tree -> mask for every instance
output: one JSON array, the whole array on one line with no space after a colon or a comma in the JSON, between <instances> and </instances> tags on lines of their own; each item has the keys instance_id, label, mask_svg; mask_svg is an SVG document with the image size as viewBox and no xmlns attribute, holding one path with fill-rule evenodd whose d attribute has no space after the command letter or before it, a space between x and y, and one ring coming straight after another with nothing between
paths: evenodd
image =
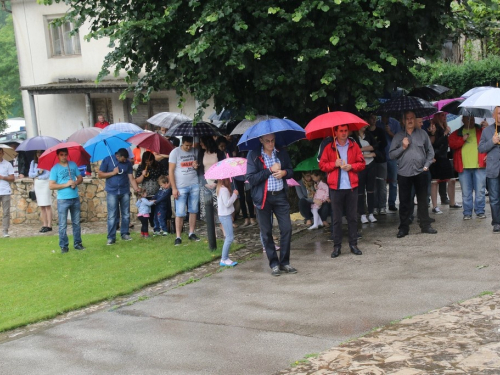
<instances>
[{"instance_id":1,"label":"tree","mask_svg":"<svg viewBox=\"0 0 500 375\"><path fill-rule=\"evenodd\" d=\"M9 96L5 95L0 95L0 133L1 133L6 129L8 125L6 122L6 120L8 117L10 107L13 101Z\"/></svg>"},{"instance_id":2,"label":"tree","mask_svg":"<svg viewBox=\"0 0 500 375\"><path fill-rule=\"evenodd\" d=\"M411 78L408 69L413 65L416 58L433 56L440 51L443 39L448 33L445 25L450 14L450 0L269 0L259 1L237 0L188 0L133 0L64 0L71 7L65 18L74 20L79 27L86 21L90 22L91 30L86 39L109 37L112 50L105 58L98 79L102 79L112 72L125 71L130 91L135 93L135 104L147 99L153 90L175 89L182 99L187 94L192 94L205 106L208 99L213 98L217 108L241 109L244 114L266 113L289 117L302 123L329 108L361 109L383 91ZM47 4L63 0L39 0Z\"/></svg>"}]
</instances>

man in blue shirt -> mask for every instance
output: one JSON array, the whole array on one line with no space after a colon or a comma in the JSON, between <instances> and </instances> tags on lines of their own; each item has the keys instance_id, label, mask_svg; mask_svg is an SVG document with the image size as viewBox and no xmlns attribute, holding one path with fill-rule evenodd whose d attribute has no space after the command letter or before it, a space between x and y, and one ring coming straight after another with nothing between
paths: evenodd
<instances>
[{"instance_id":1,"label":"man in blue shirt","mask_svg":"<svg viewBox=\"0 0 500 375\"><path fill-rule=\"evenodd\" d=\"M67 222L68 210L70 213L74 239L74 248L77 250L84 250L81 237L80 216L80 201L77 186L82 183L83 179L75 162L68 161L68 148L60 148L56 152L60 163L54 165L50 171L49 186L50 190L57 190L57 200L59 231L59 244L62 253L67 253L69 249L69 242L67 234Z\"/></svg>"},{"instance_id":2,"label":"man in blue shirt","mask_svg":"<svg viewBox=\"0 0 500 375\"><path fill-rule=\"evenodd\" d=\"M105 190L107 193L107 207L108 211L107 226L108 235L107 236L107 245L113 245L116 241L116 235L119 213L120 212L121 220L120 231L122 240L128 241L132 239L128 233L130 220L130 185L138 192L138 187L133 175L133 170L131 162L129 160L129 152L124 148L120 148L113 156L109 156L104 159L101 165L97 177L106 179Z\"/></svg>"}]
</instances>

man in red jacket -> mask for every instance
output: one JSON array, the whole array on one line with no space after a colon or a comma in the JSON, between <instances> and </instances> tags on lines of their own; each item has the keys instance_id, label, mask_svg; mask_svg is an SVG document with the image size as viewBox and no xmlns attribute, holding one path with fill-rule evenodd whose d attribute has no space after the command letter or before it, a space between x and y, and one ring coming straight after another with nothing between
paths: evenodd
<instances>
[{"instance_id":1,"label":"man in red jacket","mask_svg":"<svg viewBox=\"0 0 500 375\"><path fill-rule=\"evenodd\" d=\"M486 153L479 153L478 146L482 133L482 127L475 124L475 119L471 116L463 116L462 121L464 125L452 133L449 137L448 142L450 147L454 152L453 162L454 168L459 174L459 178L462 192L463 210L463 219L468 220L472 219L472 212L475 211L477 218L482 219L486 218L485 211L486 161ZM475 200L473 200L473 191L475 194Z\"/></svg>"},{"instance_id":2,"label":"man in red jacket","mask_svg":"<svg viewBox=\"0 0 500 375\"><path fill-rule=\"evenodd\" d=\"M342 232L342 221L343 211L345 211L348 222L349 246L352 253L356 255L363 255L357 246L357 214L358 186L358 173L365 168L365 161L359 147L355 141L348 138L349 129L347 124L336 127L334 134L334 141L326 146L319 162L319 168L328 174L327 182L330 189L330 196L333 212L332 218L333 224L333 231L334 249L331 255L332 259L337 257L341 254Z\"/></svg>"}]
</instances>

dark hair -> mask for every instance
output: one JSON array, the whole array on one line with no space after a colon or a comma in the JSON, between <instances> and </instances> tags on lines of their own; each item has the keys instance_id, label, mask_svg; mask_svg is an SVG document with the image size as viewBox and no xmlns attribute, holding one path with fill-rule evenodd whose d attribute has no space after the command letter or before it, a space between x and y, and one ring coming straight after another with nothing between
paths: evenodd
<instances>
[{"instance_id":1,"label":"dark hair","mask_svg":"<svg viewBox=\"0 0 500 375\"><path fill-rule=\"evenodd\" d=\"M191 136L183 136L182 141L183 144L187 142L189 143L193 143L193 137Z\"/></svg>"},{"instance_id":2,"label":"dark hair","mask_svg":"<svg viewBox=\"0 0 500 375\"><path fill-rule=\"evenodd\" d=\"M168 175L161 175L158 179L158 183L161 184L168 183L170 182L169 179Z\"/></svg>"},{"instance_id":3,"label":"dark hair","mask_svg":"<svg viewBox=\"0 0 500 375\"><path fill-rule=\"evenodd\" d=\"M226 138L222 136L219 136L216 141L218 147L221 143L223 143L227 145L228 142Z\"/></svg>"},{"instance_id":4,"label":"dark hair","mask_svg":"<svg viewBox=\"0 0 500 375\"><path fill-rule=\"evenodd\" d=\"M175 147L179 147L180 145L180 139L176 137L170 137L169 140Z\"/></svg>"},{"instance_id":5,"label":"dark hair","mask_svg":"<svg viewBox=\"0 0 500 375\"><path fill-rule=\"evenodd\" d=\"M151 168L153 169L156 168L159 163L157 162L153 153L149 151L145 151L142 156L141 166L144 170L146 167L146 161L151 160L152 160Z\"/></svg>"},{"instance_id":6,"label":"dark hair","mask_svg":"<svg viewBox=\"0 0 500 375\"><path fill-rule=\"evenodd\" d=\"M315 171L310 172L312 173L310 174L314 176L320 177L321 181L325 182L325 176L323 172L315 170Z\"/></svg>"},{"instance_id":7,"label":"dark hair","mask_svg":"<svg viewBox=\"0 0 500 375\"><path fill-rule=\"evenodd\" d=\"M129 154L128 150L124 148L120 148L115 154L117 156L119 156L124 157L128 159L129 158Z\"/></svg>"},{"instance_id":8,"label":"dark hair","mask_svg":"<svg viewBox=\"0 0 500 375\"><path fill-rule=\"evenodd\" d=\"M204 145L208 153L216 153L218 149L217 145L215 141L212 136L208 136L204 137L201 137L201 141Z\"/></svg>"},{"instance_id":9,"label":"dark hair","mask_svg":"<svg viewBox=\"0 0 500 375\"><path fill-rule=\"evenodd\" d=\"M36 150L34 154L34 158L33 159L35 163L38 163L39 159L37 153L40 151L43 155L44 150Z\"/></svg>"},{"instance_id":10,"label":"dark hair","mask_svg":"<svg viewBox=\"0 0 500 375\"><path fill-rule=\"evenodd\" d=\"M57 148L56 153L58 156L61 152L65 152L68 153L68 149L66 148L60 148L62 149L58 149Z\"/></svg>"}]
</instances>

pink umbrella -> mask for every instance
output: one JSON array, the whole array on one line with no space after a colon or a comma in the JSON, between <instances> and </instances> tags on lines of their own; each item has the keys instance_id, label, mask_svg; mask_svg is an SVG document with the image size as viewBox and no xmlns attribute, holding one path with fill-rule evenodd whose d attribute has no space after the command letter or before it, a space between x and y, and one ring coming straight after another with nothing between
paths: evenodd
<instances>
[{"instance_id":1,"label":"pink umbrella","mask_svg":"<svg viewBox=\"0 0 500 375\"><path fill-rule=\"evenodd\" d=\"M287 181L288 186L300 186L300 184L294 179L293 178L285 180Z\"/></svg>"},{"instance_id":2,"label":"pink umbrella","mask_svg":"<svg viewBox=\"0 0 500 375\"><path fill-rule=\"evenodd\" d=\"M233 158L228 158L224 159L213 165L205 172L205 178L215 180L234 177L244 175L246 174L247 166L247 159L238 157Z\"/></svg>"},{"instance_id":3,"label":"pink umbrella","mask_svg":"<svg viewBox=\"0 0 500 375\"><path fill-rule=\"evenodd\" d=\"M440 111L442 107L451 102L460 99L464 99L462 98L453 98L449 99L445 99L437 101L432 103L438 110L439 111Z\"/></svg>"}]
</instances>

